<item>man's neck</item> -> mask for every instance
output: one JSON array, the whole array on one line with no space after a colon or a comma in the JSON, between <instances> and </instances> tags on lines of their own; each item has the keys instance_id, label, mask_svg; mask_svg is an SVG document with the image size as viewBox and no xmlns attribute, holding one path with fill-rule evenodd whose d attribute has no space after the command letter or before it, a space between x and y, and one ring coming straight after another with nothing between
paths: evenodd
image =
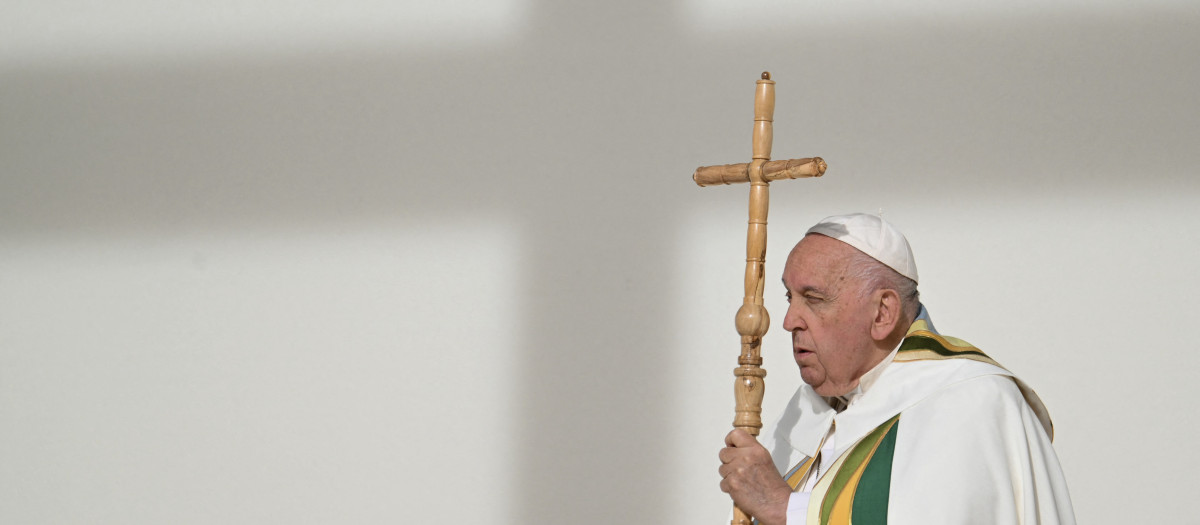
<instances>
[{"instance_id":1,"label":"man's neck","mask_svg":"<svg viewBox=\"0 0 1200 525\"><path fill-rule=\"evenodd\" d=\"M871 388L874 383L892 361L898 351L912 324L924 314L928 317L922 305L907 323L903 322L899 323L885 339L876 343L875 349L879 359L865 372L861 375L848 392L840 395L830 396L822 396L825 401L838 412L845 410L851 402Z\"/></svg>"},{"instance_id":2,"label":"man's neck","mask_svg":"<svg viewBox=\"0 0 1200 525\"><path fill-rule=\"evenodd\" d=\"M861 376L849 392L838 396L823 396L824 400L836 411L840 413L847 408L860 396L868 391L894 358L896 352L899 348L899 341L888 353L884 353L874 366Z\"/></svg>"}]
</instances>

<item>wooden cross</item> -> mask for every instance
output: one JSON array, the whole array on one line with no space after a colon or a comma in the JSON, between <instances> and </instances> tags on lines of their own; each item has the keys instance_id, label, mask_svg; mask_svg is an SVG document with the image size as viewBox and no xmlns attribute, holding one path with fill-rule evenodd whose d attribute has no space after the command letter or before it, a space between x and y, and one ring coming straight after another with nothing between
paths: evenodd
<instances>
[{"instance_id":1,"label":"wooden cross","mask_svg":"<svg viewBox=\"0 0 1200 525\"><path fill-rule=\"evenodd\" d=\"M763 304L764 270L770 181L823 176L828 165L819 157L776 161L770 161L773 135L772 125L775 101L774 82L770 78L769 72L763 72L757 83L755 102L755 126L753 132L753 155L750 163L700 167L694 172L693 179L700 186L750 182L750 189L744 300L735 317L735 324L741 339L741 353L738 361L739 367L734 370L736 406L733 426L757 436L762 426L761 411L766 371L761 368L761 341L769 326L769 316ZM732 525L751 525L751 517L735 506Z\"/></svg>"}]
</instances>

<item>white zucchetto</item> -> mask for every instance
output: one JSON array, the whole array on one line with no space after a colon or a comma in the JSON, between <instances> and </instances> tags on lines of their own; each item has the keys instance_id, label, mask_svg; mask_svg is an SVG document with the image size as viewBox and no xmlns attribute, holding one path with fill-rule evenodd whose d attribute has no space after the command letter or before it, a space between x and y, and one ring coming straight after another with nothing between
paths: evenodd
<instances>
[{"instance_id":1,"label":"white zucchetto","mask_svg":"<svg viewBox=\"0 0 1200 525\"><path fill-rule=\"evenodd\" d=\"M879 216L861 213L827 217L808 230L808 233L820 234L846 243L916 282L919 280L914 257L909 243L902 233Z\"/></svg>"}]
</instances>

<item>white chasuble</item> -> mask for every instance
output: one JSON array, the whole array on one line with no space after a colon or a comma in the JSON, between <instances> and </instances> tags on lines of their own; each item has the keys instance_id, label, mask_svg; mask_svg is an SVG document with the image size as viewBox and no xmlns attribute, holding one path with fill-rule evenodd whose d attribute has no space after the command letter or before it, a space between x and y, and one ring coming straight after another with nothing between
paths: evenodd
<instances>
[{"instance_id":1,"label":"white chasuble","mask_svg":"<svg viewBox=\"0 0 1200 525\"><path fill-rule=\"evenodd\" d=\"M775 425L764 432L761 441L790 485L805 494L794 494L788 517L788 525L873 524L1071 524L1075 522L1065 479L1051 444L1053 433L1050 418L1040 399L1028 386L977 349L960 340L938 335L923 314L911 327L902 344L870 384L839 413L807 385L801 385ZM822 447L837 460L812 461ZM832 435L833 447L824 441Z\"/></svg>"}]
</instances>

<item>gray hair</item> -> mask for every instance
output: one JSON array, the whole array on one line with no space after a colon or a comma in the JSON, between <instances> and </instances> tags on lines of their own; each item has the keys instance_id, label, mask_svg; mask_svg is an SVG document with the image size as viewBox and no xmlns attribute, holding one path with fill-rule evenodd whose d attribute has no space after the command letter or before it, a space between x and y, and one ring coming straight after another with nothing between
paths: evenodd
<instances>
[{"instance_id":1,"label":"gray hair","mask_svg":"<svg viewBox=\"0 0 1200 525\"><path fill-rule=\"evenodd\" d=\"M853 282L861 283L859 293L864 298L879 290L888 289L895 290L901 300L901 317L909 322L913 321L918 314L920 306L917 282L900 274L900 273L857 249L853 249L846 266L846 275Z\"/></svg>"}]
</instances>

